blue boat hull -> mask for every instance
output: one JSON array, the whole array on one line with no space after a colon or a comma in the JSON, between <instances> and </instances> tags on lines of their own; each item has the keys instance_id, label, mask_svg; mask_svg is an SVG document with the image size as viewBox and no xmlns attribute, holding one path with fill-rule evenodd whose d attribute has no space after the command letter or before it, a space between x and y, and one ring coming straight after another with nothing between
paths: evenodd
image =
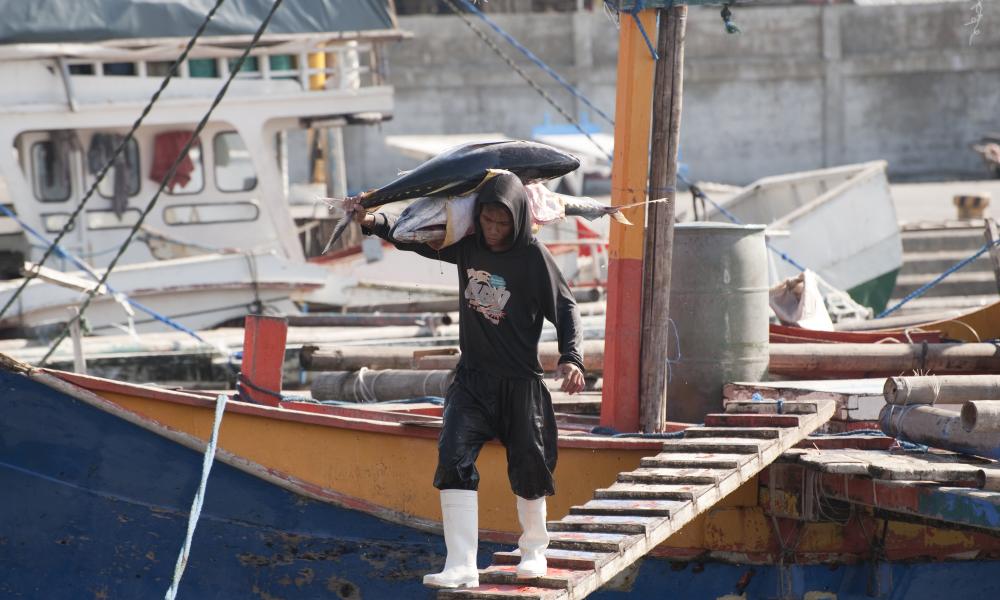
<instances>
[{"instance_id":1,"label":"blue boat hull","mask_svg":"<svg viewBox=\"0 0 1000 600\"><path fill-rule=\"evenodd\" d=\"M161 598L170 584L178 551L183 543L190 505L200 479L202 454L19 374L0 370L0 515L0 598ZM434 594L420 584L422 574L440 568L445 550L441 538L361 513L304 497L218 461L213 467L188 564L177 595L182 598L430 598ZM683 565L649 558L620 583L618 590L601 590L593 598L712 598L745 592L747 598L802 597L806 591L831 591L839 600L872 597L914 600L943 597L1000 598L1000 563L993 561L880 565L775 567L688 563ZM496 545L483 544L479 561L485 566Z\"/></svg>"}]
</instances>

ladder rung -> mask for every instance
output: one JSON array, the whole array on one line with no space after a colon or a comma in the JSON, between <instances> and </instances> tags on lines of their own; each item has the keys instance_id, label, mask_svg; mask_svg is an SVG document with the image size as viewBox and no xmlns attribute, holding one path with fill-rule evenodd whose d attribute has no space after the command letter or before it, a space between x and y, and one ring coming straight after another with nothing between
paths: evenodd
<instances>
[{"instance_id":1,"label":"ladder rung","mask_svg":"<svg viewBox=\"0 0 1000 600\"><path fill-rule=\"evenodd\" d=\"M645 534L649 528L662 520L663 518L632 516L592 515L575 515L571 514L558 521L548 522L548 531L581 531L603 533L641 534Z\"/></svg>"},{"instance_id":2,"label":"ladder rung","mask_svg":"<svg viewBox=\"0 0 1000 600\"><path fill-rule=\"evenodd\" d=\"M615 554L611 553L593 552L557 549L549 547L545 552L547 562L550 567L577 570L593 570L613 559ZM493 558L495 563L503 565L517 564L520 560L520 554L519 549L507 552L495 552Z\"/></svg>"},{"instance_id":3,"label":"ladder rung","mask_svg":"<svg viewBox=\"0 0 1000 600\"><path fill-rule=\"evenodd\" d=\"M640 468L630 472L620 473L618 477L618 482L629 483L668 484L714 484L729 474L730 470L683 468Z\"/></svg>"},{"instance_id":4,"label":"ladder rung","mask_svg":"<svg viewBox=\"0 0 1000 600\"><path fill-rule=\"evenodd\" d=\"M663 452L698 453L722 453L745 454L756 454L760 448L761 442L738 438L707 438L668 440L663 443Z\"/></svg>"},{"instance_id":5,"label":"ladder rung","mask_svg":"<svg viewBox=\"0 0 1000 600\"><path fill-rule=\"evenodd\" d=\"M668 517L687 504L687 501L657 500L630 500L608 499L594 499L583 505L571 507L570 514L577 515L620 515Z\"/></svg>"},{"instance_id":6,"label":"ladder rung","mask_svg":"<svg viewBox=\"0 0 1000 600\"><path fill-rule=\"evenodd\" d=\"M715 469L736 469L743 463L750 460L751 456L746 454L706 453L695 453L669 452L650 457L642 458L640 462L641 467L656 468L692 468Z\"/></svg>"},{"instance_id":7,"label":"ladder rung","mask_svg":"<svg viewBox=\"0 0 1000 600\"><path fill-rule=\"evenodd\" d=\"M687 485L616 483L609 487L596 490L594 497L600 499L653 499L676 500L692 500L711 488L713 486L695 485Z\"/></svg>"},{"instance_id":8,"label":"ladder rung","mask_svg":"<svg viewBox=\"0 0 1000 600\"><path fill-rule=\"evenodd\" d=\"M778 428L746 427L739 428L735 427L693 427L685 430L685 439L702 438L716 438L721 437L771 440L779 438L782 430Z\"/></svg>"}]
</instances>

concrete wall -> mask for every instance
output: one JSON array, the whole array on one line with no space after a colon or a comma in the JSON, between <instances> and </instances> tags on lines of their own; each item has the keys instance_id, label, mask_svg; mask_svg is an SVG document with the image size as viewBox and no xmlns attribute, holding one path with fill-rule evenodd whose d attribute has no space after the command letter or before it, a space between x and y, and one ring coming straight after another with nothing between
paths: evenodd
<instances>
[{"instance_id":1,"label":"concrete wall","mask_svg":"<svg viewBox=\"0 0 1000 600\"><path fill-rule=\"evenodd\" d=\"M969 42L972 0L949 3L875 7L849 6L739 7L734 13L743 35L726 35L716 8L691 8L688 24L681 154L696 179L742 184L766 175L879 158L887 159L894 177L986 176L979 158L968 146L988 130L1000 130L1000 29L985 20L971 47ZM400 27L416 36L391 48L389 59L391 80L396 87L395 119L376 128L350 127L346 137L352 191L379 186L416 162L384 147L384 135L495 132L523 138L548 115L555 124L565 121L455 16L400 17ZM494 20L578 88L608 115L614 115L618 31L602 12L600 13L496 15ZM586 108L508 44L498 40L497 44L562 106L579 118ZM612 127L594 114L587 115L609 133Z\"/></svg>"}]
</instances>

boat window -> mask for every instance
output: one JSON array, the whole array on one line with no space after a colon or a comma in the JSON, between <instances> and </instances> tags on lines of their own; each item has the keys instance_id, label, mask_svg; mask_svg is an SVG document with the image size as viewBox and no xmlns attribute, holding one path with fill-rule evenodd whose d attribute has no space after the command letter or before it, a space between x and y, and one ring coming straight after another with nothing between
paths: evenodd
<instances>
[{"instance_id":1,"label":"boat window","mask_svg":"<svg viewBox=\"0 0 1000 600\"><path fill-rule=\"evenodd\" d=\"M148 177L159 184L166 178L172 165L191 137L192 132L183 130L158 133L154 139L154 144L152 166ZM173 195L186 195L201 192L204 186L204 172L200 140L190 147L184 160L180 162L171 181L166 188L167 193Z\"/></svg>"},{"instance_id":2,"label":"boat window","mask_svg":"<svg viewBox=\"0 0 1000 600\"><path fill-rule=\"evenodd\" d=\"M240 69L240 74L252 77L259 73L259 61L257 56L248 56L243 63L242 67ZM229 72L232 72L238 61L238 58L230 58L228 61L228 66Z\"/></svg>"},{"instance_id":3,"label":"boat window","mask_svg":"<svg viewBox=\"0 0 1000 600\"><path fill-rule=\"evenodd\" d=\"M272 55L268 57L271 79L293 79L297 80L300 74L298 66L298 57L294 55Z\"/></svg>"},{"instance_id":4,"label":"boat window","mask_svg":"<svg viewBox=\"0 0 1000 600\"><path fill-rule=\"evenodd\" d=\"M136 76L136 67L135 63L127 62L119 62L117 63L103 63L103 74L107 76Z\"/></svg>"},{"instance_id":5,"label":"boat window","mask_svg":"<svg viewBox=\"0 0 1000 600\"><path fill-rule=\"evenodd\" d=\"M88 167L90 172L94 177L106 165L108 160L121 142L120 137L116 140L110 136L104 138L98 137L105 134L97 134L92 137L88 151ZM124 152L126 168L128 197L138 195L140 188L140 161L138 145L134 138L129 140ZM112 198L114 194L115 168L111 167L98 186L98 190L103 198Z\"/></svg>"},{"instance_id":6,"label":"boat window","mask_svg":"<svg viewBox=\"0 0 1000 600\"><path fill-rule=\"evenodd\" d=\"M242 192L254 189L257 184L257 178L250 155L238 132L224 132L216 135L213 142L215 177L217 187L223 192Z\"/></svg>"},{"instance_id":7,"label":"boat window","mask_svg":"<svg viewBox=\"0 0 1000 600\"><path fill-rule=\"evenodd\" d=\"M215 78L219 77L218 68L218 62L212 58L203 58L199 59L192 59L188 60L189 77L193 78Z\"/></svg>"},{"instance_id":8,"label":"boat window","mask_svg":"<svg viewBox=\"0 0 1000 600\"><path fill-rule=\"evenodd\" d=\"M62 156L57 156L54 143L50 141L41 141L34 144L31 150L34 191L36 198L44 202L59 202L67 200L71 194L69 152Z\"/></svg>"},{"instance_id":9,"label":"boat window","mask_svg":"<svg viewBox=\"0 0 1000 600\"><path fill-rule=\"evenodd\" d=\"M142 211L132 208L123 212L120 218L112 210L102 210L86 211L87 226L90 230L131 229L139 220ZM51 213L42 215L43 226L47 232L54 233L61 231L69 221L70 213ZM68 231L75 229L76 223Z\"/></svg>"},{"instance_id":10,"label":"boat window","mask_svg":"<svg viewBox=\"0 0 1000 600\"><path fill-rule=\"evenodd\" d=\"M252 202L237 202L235 203L210 203L173 205L163 209L163 219L166 224L174 226L253 221L259 217L259 208L257 204Z\"/></svg>"},{"instance_id":11,"label":"boat window","mask_svg":"<svg viewBox=\"0 0 1000 600\"><path fill-rule=\"evenodd\" d=\"M146 66L147 68L147 76L152 77L166 77L170 72L173 65L173 61L148 61Z\"/></svg>"},{"instance_id":12,"label":"boat window","mask_svg":"<svg viewBox=\"0 0 1000 600\"><path fill-rule=\"evenodd\" d=\"M68 67L70 75L94 75L94 65L89 63L85 64L72 64Z\"/></svg>"}]
</instances>

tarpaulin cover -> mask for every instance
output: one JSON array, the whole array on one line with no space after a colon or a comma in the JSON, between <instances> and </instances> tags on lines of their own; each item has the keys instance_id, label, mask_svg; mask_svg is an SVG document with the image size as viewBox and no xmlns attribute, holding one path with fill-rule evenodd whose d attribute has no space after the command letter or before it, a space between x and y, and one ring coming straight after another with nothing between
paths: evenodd
<instances>
[{"instance_id":1,"label":"tarpaulin cover","mask_svg":"<svg viewBox=\"0 0 1000 600\"><path fill-rule=\"evenodd\" d=\"M215 4L215 0L0 0L0 44L76 42L96 42L113 39L191 37ZM388 0L286 0L276 12L266 31L270 34L313 33L395 29ZM227 0L209 24L204 34L212 36L253 34L271 8L273 0Z\"/></svg>"}]
</instances>

